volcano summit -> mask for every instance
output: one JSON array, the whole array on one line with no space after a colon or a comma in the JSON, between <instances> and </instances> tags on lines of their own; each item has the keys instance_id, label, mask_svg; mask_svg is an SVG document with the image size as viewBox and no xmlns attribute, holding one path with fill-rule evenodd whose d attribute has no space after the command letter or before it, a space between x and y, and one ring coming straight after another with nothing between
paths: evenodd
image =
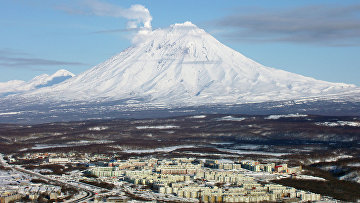
<instances>
[{"instance_id":1,"label":"volcano summit","mask_svg":"<svg viewBox=\"0 0 360 203\"><path fill-rule=\"evenodd\" d=\"M309 98L318 98L322 99L351 97L358 101L360 89L354 85L327 82L264 66L250 59L221 43L209 34L190 22L172 25L168 28L151 31L144 29L138 34L136 43L132 46L102 63L90 69L55 86L41 88L27 93L9 96L0 102L5 103L17 101L21 107L40 103L44 104L65 103L103 103L117 101L130 105L139 104L149 106L184 107L189 106L218 105L227 105L281 101ZM8 111L13 108L0 109Z\"/></svg>"}]
</instances>

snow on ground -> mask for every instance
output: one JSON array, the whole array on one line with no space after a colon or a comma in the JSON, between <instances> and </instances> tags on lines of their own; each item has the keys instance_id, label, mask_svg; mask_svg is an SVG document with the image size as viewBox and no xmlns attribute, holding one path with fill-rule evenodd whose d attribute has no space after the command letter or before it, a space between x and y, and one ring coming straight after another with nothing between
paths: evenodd
<instances>
[{"instance_id":1,"label":"snow on ground","mask_svg":"<svg viewBox=\"0 0 360 203\"><path fill-rule=\"evenodd\" d=\"M180 128L180 126L170 125L162 125L158 126L138 126L135 128L140 129L169 129Z\"/></svg>"},{"instance_id":2,"label":"snow on ground","mask_svg":"<svg viewBox=\"0 0 360 203\"><path fill-rule=\"evenodd\" d=\"M100 131L108 129L108 127L106 126L95 126L97 127L92 127L88 128L88 130L93 131Z\"/></svg>"},{"instance_id":3,"label":"snow on ground","mask_svg":"<svg viewBox=\"0 0 360 203\"><path fill-rule=\"evenodd\" d=\"M224 154L213 153L209 153L201 152L203 153L191 152L183 152L183 154L193 155L200 156L209 156L207 155L222 157L238 157L238 155Z\"/></svg>"},{"instance_id":4,"label":"snow on ground","mask_svg":"<svg viewBox=\"0 0 360 203\"><path fill-rule=\"evenodd\" d=\"M234 161L227 159L218 159L218 162L221 163L234 163Z\"/></svg>"},{"instance_id":5,"label":"snow on ground","mask_svg":"<svg viewBox=\"0 0 360 203\"><path fill-rule=\"evenodd\" d=\"M340 180L354 181L355 182L360 183L360 172L358 171L355 171L351 172L343 176L339 177Z\"/></svg>"},{"instance_id":6,"label":"snow on ground","mask_svg":"<svg viewBox=\"0 0 360 203\"><path fill-rule=\"evenodd\" d=\"M268 181L269 180L279 179L288 178L292 176L288 174L274 174L266 172L259 172L247 171L246 175L249 176L253 177L260 180L264 180ZM326 181L326 179L319 177L312 176L308 175L297 175L296 178L299 179L316 180L322 181Z\"/></svg>"},{"instance_id":7,"label":"snow on ground","mask_svg":"<svg viewBox=\"0 0 360 203\"><path fill-rule=\"evenodd\" d=\"M302 117L306 117L308 116L304 114L300 114L296 113L298 114L294 114L280 115L270 115L264 118L267 119L272 119L276 120L274 119L287 118L295 118Z\"/></svg>"},{"instance_id":8,"label":"snow on ground","mask_svg":"<svg viewBox=\"0 0 360 203\"><path fill-rule=\"evenodd\" d=\"M355 167L360 167L360 163L351 163L346 166Z\"/></svg>"},{"instance_id":9,"label":"snow on ground","mask_svg":"<svg viewBox=\"0 0 360 203\"><path fill-rule=\"evenodd\" d=\"M237 145L232 148L237 149L242 149L255 150L263 148L265 148L265 145L261 145L249 144L244 144L242 145Z\"/></svg>"},{"instance_id":10,"label":"snow on ground","mask_svg":"<svg viewBox=\"0 0 360 203\"><path fill-rule=\"evenodd\" d=\"M15 171L6 171L0 170L0 188L5 188L6 186L13 185L18 185L22 183L25 184L29 184L30 182L31 177L26 174L23 174L19 172Z\"/></svg>"},{"instance_id":11,"label":"snow on ground","mask_svg":"<svg viewBox=\"0 0 360 203\"><path fill-rule=\"evenodd\" d=\"M299 179L313 180L326 181L326 179L319 177L307 175L297 175L296 178Z\"/></svg>"},{"instance_id":12,"label":"snow on ground","mask_svg":"<svg viewBox=\"0 0 360 203\"><path fill-rule=\"evenodd\" d=\"M33 147L31 148L34 149L43 149L52 148L67 147L71 147L75 145L60 144L51 144L53 145L49 144L37 144Z\"/></svg>"},{"instance_id":13,"label":"snow on ground","mask_svg":"<svg viewBox=\"0 0 360 203\"><path fill-rule=\"evenodd\" d=\"M184 148L193 148L196 146L192 145L178 145L180 146L175 146L159 148L151 149L143 149L139 150L135 149L133 150L127 149L129 150L125 150L122 152L129 153L146 153L163 152L169 152L173 151L177 149Z\"/></svg>"},{"instance_id":14,"label":"snow on ground","mask_svg":"<svg viewBox=\"0 0 360 203\"><path fill-rule=\"evenodd\" d=\"M2 112L4 113L0 113L0 116L13 115L20 114L23 112Z\"/></svg>"},{"instance_id":15,"label":"snow on ground","mask_svg":"<svg viewBox=\"0 0 360 203\"><path fill-rule=\"evenodd\" d=\"M189 118L199 119L206 118L206 115L196 115Z\"/></svg>"},{"instance_id":16,"label":"snow on ground","mask_svg":"<svg viewBox=\"0 0 360 203\"><path fill-rule=\"evenodd\" d=\"M336 165L332 165L328 166L321 166L320 168L323 170L330 171L338 169L338 166Z\"/></svg>"},{"instance_id":17,"label":"snow on ground","mask_svg":"<svg viewBox=\"0 0 360 203\"><path fill-rule=\"evenodd\" d=\"M336 161L340 159L352 158L354 156L348 155L340 155L338 156L325 159L325 162L332 162Z\"/></svg>"},{"instance_id":18,"label":"snow on ground","mask_svg":"<svg viewBox=\"0 0 360 203\"><path fill-rule=\"evenodd\" d=\"M81 145L95 144L99 144L112 143L115 141L109 140L83 140L79 141L67 142L67 144L82 146Z\"/></svg>"},{"instance_id":19,"label":"snow on ground","mask_svg":"<svg viewBox=\"0 0 360 203\"><path fill-rule=\"evenodd\" d=\"M67 147L82 146L92 144L96 144L111 143L115 141L103 140L93 140L95 141L81 140L83 141L78 141L70 142L63 144L37 144L31 149L45 149L52 148Z\"/></svg>"},{"instance_id":20,"label":"snow on ground","mask_svg":"<svg viewBox=\"0 0 360 203\"><path fill-rule=\"evenodd\" d=\"M290 160L286 159L279 158L275 158L271 157L273 158L266 158L262 160L266 160L266 162L287 162Z\"/></svg>"},{"instance_id":21,"label":"snow on ground","mask_svg":"<svg viewBox=\"0 0 360 203\"><path fill-rule=\"evenodd\" d=\"M52 172L52 170L48 169L34 169L32 170L36 173L43 173Z\"/></svg>"},{"instance_id":22,"label":"snow on ground","mask_svg":"<svg viewBox=\"0 0 360 203\"><path fill-rule=\"evenodd\" d=\"M256 154L260 155L277 156L281 156L289 154L287 153L278 153L262 151L258 151L242 150L227 149L221 148L215 148L219 150L219 151L232 153L239 154Z\"/></svg>"},{"instance_id":23,"label":"snow on ground","mask_svg":"<svg viewBox=\"0 0 360 203\"><path fill-rule=\"evenodd\" d=\"M316 125L323 126L334 127L345 126L356 127L360 127L360 122L352 121L337 121L335 122L319 122L315 123Z\"/></svg>"},{"instance_id":24,"label":"snow on ground","mask_svg":"<svg viewBox=\"0 0 360 203\"><path fill-rule=\"evenodd\" d=\"M221 118L215 119L218 121L242 121L246 119L247 118L240 117L226 116Z\"/></svg>"},{"instance_id":25,"label":"snow on ground","mask_svg":"<svg viewBox=\"0 0 360 203\"><path fill-rule=\"evenodd\" d=\"M215 143L211 143L209 144L218 145L230 145L235 143L229 142L213 142Z\"/></svg>"},{"instance_id":26,"label":"snow on ground","mask_svg":"<svg viewBox=\"0 0 360 203\"><path fill-rule=\"evenodd\" d=\"M348 155L340 155L338 156L330 157L323 159L313 159L309 161L312 163L327 162L334 162L340 159L352 158L354 156Z\"/></svg>"}]
</instances>

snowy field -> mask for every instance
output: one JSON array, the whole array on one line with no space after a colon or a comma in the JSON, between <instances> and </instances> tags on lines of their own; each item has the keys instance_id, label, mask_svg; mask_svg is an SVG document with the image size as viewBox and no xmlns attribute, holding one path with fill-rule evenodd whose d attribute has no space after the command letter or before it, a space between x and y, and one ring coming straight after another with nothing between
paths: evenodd
<instances>
[{"instance_id":1,"label":"snowy field","mask_svg":"<svg viewBox=\"0 0 360 203\"><path fill-rule=\"evenodd\" d=\"M301 114L289 114L285 115L271 115L264 118L267 119L273 119L277 120L275 119L286 118L297 118L306 117L309 115Z\"/></svg>"},{"instance_id":2,"label":"snowy field","mask_svg":"<svg viewBox=\"0 0 360 203\"><path fill-rule=\"evenodd\" d=\"M335 122L319 122L315 123L316 125L323 126L334 127L345 126L356 127L360 127L360 122L358 121L359 122L353 121L337 121Z\"/></svg>"},{"instance_id":3,"label":"snowy field","mask_svg":"<svg viewBox=\"0 0 360 203\"><path fill-rule=\"evenodd\" d=\"M36 144L30 149L44 149L53 148L68 147L83 146L93 144L105 144L112 143L115 141L105 140L94 140L90 141L86 140L82 140L80 141L74 141L63 144ZM24 151L23 149L22 151Z\"/></svg>"},{"instance_id":4,"label":"snowy field","mask_svg":"<svg viewBox=\"0 0 360 203\"><path fill-rule=\"evenodd\" d=\"M136 129L169 129L180 128L180 126L170 125L160 125L158 126L137 126Z\"/></svg>"},{"instance_id":5,"label":"snowy field","mask_svg":"<svg viewBox=\"0 0 360 203\"><path fill-rule=\"evenodd\" d=\"M242 121L246 119L247 118L241 117L236 117L230 116L226 116L221 118L215 119L218 121Z\"/></svg>"},{"instance_id":6,"label":"snowy field","mask_svg":"<svg viewBox=\"0 0 360 203\"><path fill-rule=\"evenodd\" d=\"M219 150L219 151L233 153L241 155L250 154L259 155L276 156L281 156L289 154L290 153L278 153L262 151L258 151L244 150L225 149L223 148L215 148Z\"/></svg>"},{"instance_id":7,"label":"snowy field","mask_svg":"<svg viewBox=\"0 0 360 203\"><path fill-rule=\"evenodd\" d=\"M125 150L122 152L129 153L138 153L138 154L142 153L146 153L163 152L169 152L173 151L177 149L184 148L195 148L195 146L193 145L178 145L180 146L175 146L159 148L151 149L137 149L129 150L131 149Z\"/></svg>"}]
</instances>

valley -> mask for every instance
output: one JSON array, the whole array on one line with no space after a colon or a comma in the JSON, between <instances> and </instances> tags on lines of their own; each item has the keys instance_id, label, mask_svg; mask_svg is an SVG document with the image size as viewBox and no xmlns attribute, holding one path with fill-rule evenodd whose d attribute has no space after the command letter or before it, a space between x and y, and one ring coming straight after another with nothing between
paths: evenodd
<instances>
[{"instance_id":1,"label":"valley","mask_svg":"<svg viewBox=\"0 0 360 203\"><path fill-rule=\"evenodd\" d=\"M190 158L198 160L217 160L236 163L240 160L253 160L263 163L273 163L277 164L286 163L292 166L302 166L302 174L305 179L299 179L295 180L283 178L274 182L338 199L349 200L355 197L353 192L344 189L351 187L355 190L360 186L360 118L355 116L322 116L302 114L278 114L259 116L230 114L200 114L202 115L180 116L167 118L147 119L116 119L50 123L30 125L16 124L0 124L0 153L17 161L10 164L20 165L47 174L49 170L56 170L50 165L46 165L45 157L49 154L54 154L67 160L75 154L75 159L83 156L98 157L95 163L106 162L113 160L152 159L165 159ZM75 170L79 167L75 165L58 168L56 173L62 174L69 170ZM333 186L326 188L322 187L325 180ZM333 190L335 185L341 185L342 191ZM38 158L30 158L36 154ZM322 191L316 188L324 188Z\"/></svg>"},{"instance_id":2,"label":"valley","mask_svg":"<svg viewBox=\"0 0 360 203\"><path fill-rule=\"evenodd\" d=\"M131 2L100 0L77 0L69 2L35 2L29 3L8 1L1 7L4 41L0 48L0 66L2 70L0 85L0 202L236 202L360 202L360 96L358 60L359 30L358 2L280 2L266 1L262 3L230 1L206 2ZM147 7L138 3L146 3L156 13L152 15ZM153 16L160 20L152 25Z\"/></svg>"},{"instance_id":3,"label":"valley","mask_svg":"<svg viewBox=\"0 0 360 203\"><path fill-rule=\"evenodd\" d=\"M360 151L360 121L359 117L349 116L320 116L301 114L271 115L265 116L233 115L208 115L199 115L152 119L123 119L93 120L77 122L62 122L31 125L5 124L0 124L0 152L7 154L23 154L37 152L56 152L60 153L74 151L90 153L97 153L112 154L119 158L125 159L133 156L144 157L150 156L171 157L184 157L221 158L232 159L240 157L263 161L270 160L285 160L297 164L311 165L318 163L328 162L335 167L343 168L343 180L347 177L358 177L358 166ZM344 159L350 159L344 167Z\"/></svg>"}]
</instances>

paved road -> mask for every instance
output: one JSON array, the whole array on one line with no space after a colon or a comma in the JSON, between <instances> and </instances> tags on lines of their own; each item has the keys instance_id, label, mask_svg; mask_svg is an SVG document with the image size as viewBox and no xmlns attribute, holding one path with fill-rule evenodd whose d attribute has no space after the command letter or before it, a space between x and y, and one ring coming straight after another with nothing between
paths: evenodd
<instances>
[{"instance_id":1,"label":"paved road","mask_svg":"<svg viewBox=\"0 0 360 203\"><path fill-rule=\"evenodd\" d=\"M7 163L3 158L3 156L4 155L0 154L0 164L6 167L9 167L13 169L39 178L42 179L54 182L60 185L75 188L78 190L83 191L87 194L86 195L78 199L66 201L70 203L75 202L73 203L80 202L86 202L92 199L95 195L96 194L92 191L84 188L79 187L75 187L75 186L66 182L65 182L50 178L41 174L21 168L16 166L12 166Z\"/></svg>"},{"instance_id":2,"label":"paved road","mask_svg":"<svg viewBox=\"0 0 360 203\"><path fill-rule=\"evenodd\" d=\"M86 194L84 197L74 200L65 201L68 203L74 203L83 202L87 202L91 200L94 196L94 193L93 193L89 191L85 191L86 193Z\"/></svg>"},{"instance_id":3,"label":"paved road","mask_svg":"<svg viewBox=\"0 0 360 203\"><path fill-rule=\"evenodd\" d=\"M88 201L91 199L95 196L95 193L93 191L89 190L83 188L75 187L72 185L68 183L53 179L43 175L21 168L17 167L14 167L14 169L21 172L26 173L33 176L50 181L52 181L60 185L62 185L70 187L75 188L78 190L86 192L86 196L80 198L75 200L70 200L66 202L70 202L68 203L72 202Z\"/></svg>"}]
</instances>

